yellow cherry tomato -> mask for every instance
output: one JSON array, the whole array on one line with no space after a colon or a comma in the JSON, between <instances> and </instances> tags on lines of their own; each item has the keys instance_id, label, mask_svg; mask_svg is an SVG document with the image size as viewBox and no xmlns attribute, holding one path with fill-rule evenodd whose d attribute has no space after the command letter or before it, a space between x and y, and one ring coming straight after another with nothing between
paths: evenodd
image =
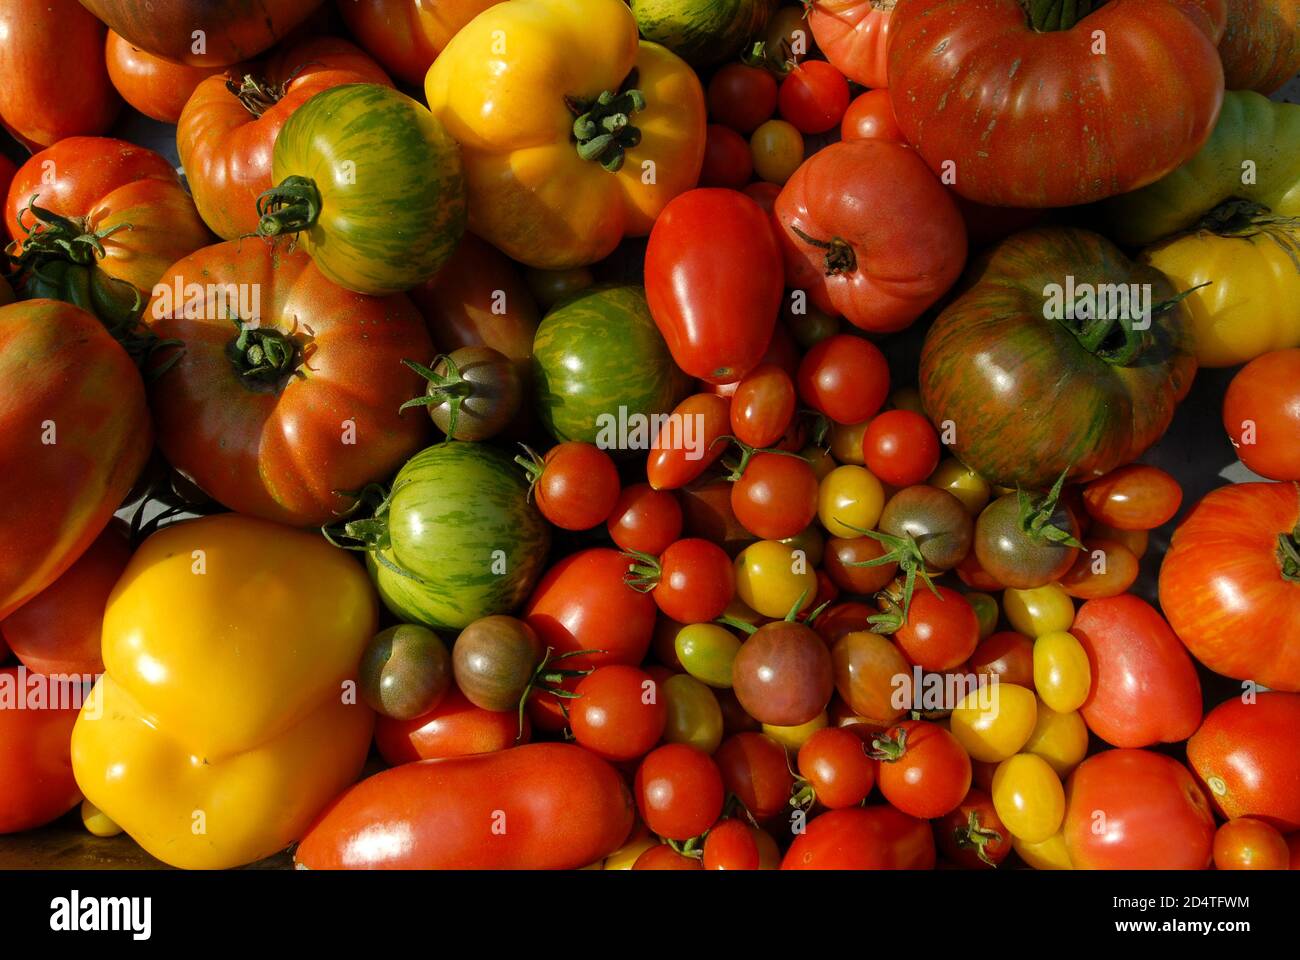
<instances>
[{"instance_id":1,"label":"yellow cherry tomato","mask_svg":"<svg viewBox=\"0 0 1300 960\"><path fill-rule=\"evenodd\" d=\"M977 473L967 467L955 458L949 457L942 461L927 481L928 485L947 491L957 498L972 516L977 516L989 502L991 491L987 482Z\"/></svg>"},{"instance_id":2,"label":"yellow cherry tomato","mask_svg":"<svg viewBox=\"0 0 1300 960\"><path fill-rule=\"evenodd\" d=\"M735 558L734 565L737 595L742 602L762 616L775 619L785 618L798 603L802 611L814 602L817 590L817 580L814 568L806 554L797 549L776 541L759 541L748 546Z\"/></svg>"},{"instance_id":3,"label":"yellow cherry tomato","mask_svg":"<svg viewBox=\"0 0 1300 960\"><path fill-rule=\"evenodd\" d=\"M1086 651L1072 634L1063 631L1042 635L1035 641L1033 649L1033 669L1035 688L1041 699L1054 710L1061 713L1068 713L1079 709L1088 697L1091 686L1091 669Z\"/></svg>"},{"instance_id":4,"label":"yellow cherry tomato","mask_svg":"<svg viewBox=\"0 0 1300 960\"><path fill-rule=\"evenodd\" d=\"M723 737L723 719L721 709L713 692L707 685L687 674L675 674L660 685L668 716L663 738L666 743L684 743L711 754L717 749Z\"/></svg>"},{"instance_id":5,"label":"yellow cherry tomato","mask_svg":"<svg viewBox=\"0 0 1300 960\"><path fill-rule=\"evenodd\" d=\"M763 732L788 750L797 752L813 734L829 725L828 715L823 712L812 720L800 725L783 727L767 724L763 724L762 728Z\"/></svg>"},{"instance_id":6,"label":"yellow cherry tomato","mask_svg":"<svg viewBox=\"0 0 1300 960\"><path fill-rule=\"evenodd\" d=\"M802 134L791 124L783 120L771 119L760 125L751 136L750 143L754 170L760 179L777 184L784 184L804 160L805 149Z\"/></svg>"},{"instance_id":7,"label":"yellow cherry tomato","mask_svg":"<svg viewBox=\"0 0 1300 960\"><path fill-rule=\"evenodd\" d=\"M83 799L80 809L81 819L86 830L93 835L99 837L110 837L115 836L123 832L123 828L112 820L90 801Z\"/></svg>"},{"instance_id":8,"label":"yellow cherry tomato","mask_svg":"<svg viewBox=\"0 0 1300 960\"><path fill-rule=\"evenodd\" d=\"M1046 761L1061 778L1066 777L1086 756L1089 745L1089 734L1085 721L1078 711L1057 712L1040 700L1037 706L1037 719L1033 732L1023 748L1023 752L1037 755Z\"/></svg>"},{"instance_id":9,"label":"yellow cherry tomato","mask_svg":"<svg viewBox=\"0 0 1300 960\"><path fill-rule=\"evenodd\" d=\"M1018 753L1032 733L1036 722L1037 700L1033 692L1022 686L1004 683L989 683L970 691L957 705L950 715L950 730L972 758L984 762L1000 762Z\"/></svg>"},{"instance_id":10,"label":"yellow cherry tomato","mask_svg":"<svg viewBox=\"0 0 1300 960\"><path fill-rule=\"evenodd\" d=\"M996 812L1012 835L1032 843L1046 841L1060 830L1065 810L1065 795L1060 779L1050 765L1042 758L1033 754L1018 754L1001 762L994 774L991 795Z\"/></svg>"},{"instance_id":11,"label":"yellow cherry tomato","mask_svg":"<svg viewBox=\"0 0 1300 960\"><path fill-rule=\"evenodd\" d=\"M822 524L832 536L847 539L863 536L861 531L874 529L884 508L885 494L882 483L864 466L846 465L834 469L819 485L818 514Z\"/></svg>"},{"instance_id":12,"label":"yellow cherry tomato","mask_svg":"<svg viewBox=\"0 0 1300 960\"><path fill-rule=\"evenodd\" d=\"M1072 870L1073 866L1066 845L1063 830L1057 832L1047 839L1036 843L1031 843L1012 835L1012 848L1028 866L1036 870Z\"/></svg>"},{"instance_id":13,"label":"yellow cherry tomato","mask_svg":"<svg viewBox=\"0 0 1300 960\"><path fill-rule=\"evenodd\" d=\"M1013 629L1030 637L1041 637L1049 634L1068 631L1073 623L1075 612L1072 598L1059 583L1050 583L1044 586L1025 590L1006 589L1003 596L1003 610Z\"/></svg>"},{"instance_id":14,"label":"yellow cherry tomato","mask_svg":"<svg viewBox=\"0 0 1300 960\"><path fill-rule=\"evenodd\" d=\"M865 421L858 424L832 424L829 436L829 444L830 452L834 459L842 464L864 465L863 442L865 433L870 421Z\"/></svg>"}]
</instances>

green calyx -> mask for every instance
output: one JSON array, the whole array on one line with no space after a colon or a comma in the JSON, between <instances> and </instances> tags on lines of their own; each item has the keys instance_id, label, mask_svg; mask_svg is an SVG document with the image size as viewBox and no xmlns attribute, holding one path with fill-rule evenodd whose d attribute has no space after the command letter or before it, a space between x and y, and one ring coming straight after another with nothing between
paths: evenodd
<instances>
[{"instance_id":1,"label":"green calyx","mask_svg":"<svg viewBox=\"0 0 1300 960\"><path fill-rule=\"evenodd\" d=\"M774 448L757 448L747 444L732 435L724 435L717 438L715 442L720 441L733 443L742 451L739 459L727 457L721 463L730 472L724 479L730 482L735 482L740 480L754 456L761 454L768 454L791 457L808 462L807 458L796 452Z\"/></svg>"},{"instance_id":2,"label":"green calyx","mask_svg":"<svg viewBox=\"0 0 1300 960\"><path fill-rule=\"evenodd\" d=\"M635 148L641 141L641 132L632 122L632 114L646 110L645 96L636 87L638 75L634 69L617 92L605 90L594 100L584 100L572 97L565 97L566 104L575 118L572 127L577 153L582 159L599 163L607 171L616 172L623 167L626 151Z\"/></svg>"},{"instance_id":3,"label":"green calyx","mask_svg":"<svg viewBox=\"0 0 1300 960\"><path fill-rule=\"evenodd\" d=\"M1083 544L1067 530L1055 525L1051 521L1056 511L1058 503L1069 469L1068 467L1058 478L1048 493L1041 499L1036 501L1022 489L1017 487L1019 514L1018 522L1022 532L1032 540L1082 549Z\"/></svg>"},{"instance_id":4,"label":"green calyx","mask_svg":"<svg viewBox=\"0 0 1300 960\"><path fill-rule=\"evenodd\" d=\"M255 117L260 117L283 98L292 79L281 84L271 84L250 74L245 74L238 82L232 79L227 79L225 88Z\"/></svg>"},{"instance_id":5,"label":"green calyx","mask_svg":"<svg viewBox=\"0 0 1300 960\"><path fill-rule=\"evenodd\" d=\"M1300 582L1300 523L1289 533L1281 533L1278 537L1278 544L1277 557L1282 578L1290 582Z\"/></svg>"},{"instance_id":6,"label":"green calyx","mask_svg":"<svg viewBox=\"0 0 1300 960\"><path fill-rule=\"evenodd\" d=\"M662 568L657 557L644 552L629 549L623 551L623 556L630 561L628 569L624 576L624 582L631 588L640 593L648 593L654 590L659 584L662 574Z\"/></svg>"},{"instance_id":7,"label":"green calyx","mask_svg":"<svg viewBox=\"0 0 1300 960\"><path fill-rule=\"evenodd\" d=\"M297 233L312 227L320 217L322 206L321 194L314 181L309 178L298 176L290 176L280 183L261 194L257 201L257 211L259 216L258 235L265 237L275 237Z\"/></svg>"},{"instance_id":8,"label":"green calyx","mask_svg":"<svg viewBox=\"0 0 1300 960\"><path fill-rule=\"evenodd\" d=\"M880 633L894 633L905 623L910 611L910 604L918 577L936 597L941 597L926 566L920 547L915 538L908 534L897 536L874 530L869 530L836 520L845 526L882 544L886 552L873 560L852 562L845 565L855 567L875 567L896 563L904 575L904 583L901 607L892 597L888 598L888 609L867 619Z\"/></svg>"},{"instance_id":9,"label":"green calyx","mask_svg":"<svg viewBox=\"0 0 1300 960\"><path fill-rule=\"evenodd\" d=\"M790 228L802 241L814 247L825 251L824 270L826 276L836 276L853 272L857 269L857 257L852 245L838 236L828 240L823 240L812 237L791 223Z\"/></svg>"},{"instance_id":10,"label":"green calyx","mask_svg":"<svg viewBox=\"0 0 1300 960\"><path fill-rule=\"evenodd\" d=\"M227 355L244 384L255 389L280 391L292 376L302 376L301 367L305 351L300 339L272 328L254 327L234 317L237 333L227 346Z\"/></svg>"},{"instance_id":11,"label":"green calyx","mask_svg":"<svg viewBox=\"0 0 1300 960\"><path fill-rule=\"evenodd\" d=\"M463 377L458 366L449 354L437 357L431 368L403 358L402 363L414 371L428 382L427 393L401 404L399 412L415 407L423 407L448 405L448 420L446 437L447 441L454 440L462 404L473 392L473 384ZM439 365L445 369L445 373L436 372Z\"/></svg>"},{"instance_id":12,"label":"green calyx","mask_svg":"<svg viewBox=\"0 0 1300 960\"><path fill-rule=\"evenodd\" d=\"M414 580L419 579L382 557L381 552L390 546L388 514L392 499L400 486L390 490L382 484L371 483L359 491L341 492L353 500L352 506L336 521L321 527L321 533L330 544L341 549L370 553L377 562L402 575ZM366 513L362 519L352 519L357 513Z\"/></svg>"},{"instance_id":13,"label":"green calyx","mask_svg":"<svg viewBox=\"0 0 1300 960\"><path fill-rule=\"evenodd\" d=\"M906 753L907 729L903 727L898 727L894 736L890 736L886 733L882 734L871 741L872 750L868 754L871 758L883 762L892 763L901 760Z\"/></svg>"},{"instance_id":14,"label":"green calyx","mask_svg":"<svg viewBox=\"0 0 1300 960\"><path fill-rule=\"evenodd\" d=\"M983 827L978 812L972 809L968 814L967 823L953 830L953 836L958 849L974 849L981 861L996 868L997 864L987 853L987 847L992 844L1000 843L1004 839L1002 834L994 829Z\"/></svg>"},{"instance_id":15,"label":"green calyx","mask_svg":"<svg viewBox=\"0 0 1300 960\"><path fill-rule=\"evenodd\" d=\"M604 653L604 650L581 650L555 655L553 647L548 646L545 653L535 668L518 704L518 730L516 740L522 740L526 707L532 693L539 692L551 695L562 701L580 698L579 694L563 689L562 684L570 679L584 677L593 672L594 668L580 669L568 669L556 666L560 662L576 656ZM564 710L567 719L567 709Z\"/></svg>"},{"instance_id":16,"label":"green calyx","mask_svg":"<svg viewBox=\"0 0 1300 960\"><path fill-rule=\"evenodd\" d=\"M1105 4L1108 0L1020 0L1021 5L1025 10L1030 24L1036 32L1047 32L1069 30L1082 20Z\"/></svg>"}]
</instances>

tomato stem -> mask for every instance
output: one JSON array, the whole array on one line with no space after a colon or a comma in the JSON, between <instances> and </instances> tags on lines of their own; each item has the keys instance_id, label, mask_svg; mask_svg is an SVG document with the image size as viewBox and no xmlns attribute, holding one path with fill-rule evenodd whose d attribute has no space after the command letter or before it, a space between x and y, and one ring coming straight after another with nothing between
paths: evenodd
<instances>
[{"instance_id":1,"label":"tomato stem","mask_svg":"<svg viewBox=\"0 0 1300 960\"><path fill-rule=\"evenodd\" d=\"M1281 533L1278 537L1278 548L1277 555L1282 578L1290 582L1300 582L1300 522L1290 533Z\"/></svg>"},{"instance_id":2,"label":"tomato stem","mask_svg":"<svg viewBox=\"0 0 1300 960\"><path fill-rule=\"evenodd\" d=\"M639 593L650 593L658 586L662 576L662 568L658 558L648 553L629 549L623 551L623 556L633 562L629 564L628 570L624 577L625 584Z\"/></svg>"},{"instance_id":3,"label":"tomato stem","mask_svg":"<svg viewBox=\"0 0 1300 960\"><path fill-rule=\"evenodd\" d=\"M896 536L877 531L858 527L836 518L839 523L882 544L887 549L883 555L872 560L849 562L844 566L857 567L873 567L896 563L905 576L900 613L897 602L890 598L890 609L869 618L869 622L883 633L895 633L906 620L910 612L910 604L918 576L936 597L941 597L925 564L919 545L911 535Z\"/></svg>"},{"instance_id":4,"label":"tomato stem","mask_svg":"<svg viewBox=\"0 0 1300 960\"><path fill-rule=\"evenodd\" d=\"M828 241L822 240L812 237L792 223L789 228L804 242L816 248L825 250L824 267L826 276L834 276L854 272L857 268L857 257L852 247L848 242L837 236Z\"/></svg>"},{"instance_id":5,"label":"tomato stem","mask_svg":"<svg viewBox=\"0 0 1300 960\"><path fill-rule=\"evenodd\" d=\"M253 326L237 318L232 319L238 333L228 344L226 352L242 381L249 386L280 391L291 376L301 376L300 366L304 352L296 338L275 329Z\"/></svg>"},{"instance_id":6,"label":"tomato stem","mask_svg":"<svg viewBox=\"0 0 1300 960\"><path fill-rule=\"evenodd\" d=\"M895 736L891 737L887 732L873 738L871 742L872 750L867 753L873 759L883 762L892 763L902 759L906 752L907 728L898 726Z\"/></svg>"},{"instance_id":7,"label":"tomato stem","mask_svg":"<svg viewBox=\"0 0 1300 960\"><path fill-rule=\"evenodd\" d=\"M275 237L287 234L294 234L311 227L318 221L322 207L322 200L318 187L312 179L299 176L290 176L280 183L261 194L257 201L257 210L259 217L258 234L265 237Z\"/></svg>"},{"instance_id":8,"label":"tomato stem","mask_svg":"<svg viewBox=\"0 0 1300 960\"><path fill-rule=\"evenodd\" d=\"M1107 0L1019 0L1033 29L1039 32L1048 32L1068 30L1107 2Z\"/></svg>"},{"instance_id":9,"label":"tomato stem","mask_svg":"<svg viewBox=\"0 0 1300 960\"><path fill-rule=\"evenodd\" d=\"M1082 549L1083 544L1067 530L1055 525L1050 522L1056 511L1060 495L1071 467L1067 467L1056 480L1052 488L1041 500L1035 501L1022 488L1016 487L1019 507L1019 524L1023 532L1031 539Z\"/></svg>"},{"instance_id":10,"label":"tomato stem","mask_svg":"<svg viewBox=\"0 0 1300 960\"><path fill-rule=\"evenodd\" d=\"M626 151L635 148L641 141L641 130L632 124L631 115L646 109L646 98L636 87L638 73L634 68L617 91L602 91L594 101L566 96L565 101L574 118L572 129L578 155L584 160L598 162L608 172L617 172L623 167Z\"/></svg>"},{"instance_id":11,"label":"tomato stem","mask_svg":"<svg viewBox=\"0 0 1300 960\"><path fill-rule=\"evenodd\" d=\"M999 865L985 851L990 844L999 843L1003 840L1003 835L994 829L982 827L978 810L971 810L968 814L967 824L954 829L953 836L958 849L975 849L980 860L992 867Z\"/></svg>"},{"instance_id":12,"label":"tomato stem","mask_svg":"<svg viewBox=\"0 0 1300 960\"><path fill-rule=\"evenodd\" d=\"M260 117L283 98L287 90L288 82L276 85L246 73L239 82L227 78L226 87L254 117Z\"/></svg>"},{"instance_id":13,"label":"tomato stem","mask_svg":"<svg viewBox=\"0 0 1300 960\"><path fill-rule=\"evenodd\" d=\"M399 407L399 413L411 407L448 405L447 441L455 439L460 410L463 403L473 392L473 384L463 377L454 359L449 354L436 357L431 368L405 358L401 362L429 383L425 394L407 401ZM440 365L444 365L448 373L439 375L435 369Z\"/></svg>"}]
</instances>

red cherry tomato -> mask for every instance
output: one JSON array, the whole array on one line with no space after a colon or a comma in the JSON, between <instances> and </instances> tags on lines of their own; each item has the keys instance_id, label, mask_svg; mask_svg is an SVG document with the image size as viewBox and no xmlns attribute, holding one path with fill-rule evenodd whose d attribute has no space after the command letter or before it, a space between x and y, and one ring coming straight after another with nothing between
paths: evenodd
<instances>
[{"instance_id":1,"label":"red cherry tomato","mask_svg":"<svg viewBox=\"0 0 1300 960\"><path fill-rule=\"evenodd\" d=\"M707 93L708 114L711 120L744 134L752 133L759 125L771 118L776 109L778 96L778 85L774 76L766 69L735 63L720 68L709 82Z\"/></svg>"},{"instance_id":2,"label":"red cherry tomato","mask_svg":"<svg viewBox=\"0 0 1300 960\"><path fill-rule=\"evenodd\" d=\"M758 870L760 862L759 850L751 828L741 820L727 819L710 829L704 844L702 861L705 870Z\"/></svg>"},{"instance_id":3,"label":"red cherry tomato","mask_svg":"<svg viewBox=\"0 0 1300 960\"><path fill-rule=\"evenodd\" d=\"M1213 860L1217 870L1287 870L1290 864L1290 852L1286 839L1273 827L1262 821L1249 818L1238 818L1224 823L1216 832L1213 844Z\"/></svg>"},{"instance_id":4,"label":"red cherry tomato","mask_svg":"<svg viewBox=\"0 0 1300 960\"><path fill-rule=\"evenodd\" d=\"M996 867L1006 859L1012 848L1011 835L999 817L988 792L980 787L972 787L959 806L933 825L940 852L956 865L968 869L985 869Z\"/></svg>"},{"instance_id":5,"label":"red cherry tomato","mask_svg":"<svg viewBox=\"0 0 1300 960\"><path fill-rule=\"evenodd\" d=\"M781 82L778 97L778 106L782 117L804 134L819 134L831 130L840 123L849 106L850 94L848 83L845 76L825 61L806 60L794 68Z\"/></svg>"},{"instance_id":6,"label":"red cherry tomato","mask_svg":"<svg viewBox=\"0 0 1300 960\"><path fill-rule=\"evenodd\" d=\"M891 728L882 736L873 740L874 756L879 761L878 780L881 792L892 805L910 815L925 819L945 816L961 804L971 787L972 771L970 758L955 736L939 725L923 721L906 721Z\"/></svg>"},{"instance_id":7,"label":"red cherry tomato","mask_svg":"<svg viewBox=\"0 0 1300 960\"><path fill-rule=\"evenodd\" d=\"M667 711L656 682L642 670L629 666L612 665L598 668L579 682L575 691L577 697L569 702L569 718L574 737L580 745L607 760L622 761L641 757L654 747L663 734L667 718Z\"/></svg>"},{"instance_id":8,"label":"red cherry tomato","mask_svg":"<svg viewBox=\"0 0 1300 960\"><path fill-rule=\"evenodd\" d=\"M553 524L564 529L577 531L589 529L605 522L614 508L620 492L620 483L617 468L607 453L590 443L572 441L556 445L548 451L540 467L531 467L535 472L534 497L540 512Z\"/></svg>"},{"instance_id":9,"label":"red cherry tomato","mask_svg":"<svg viewBox=\"0 0 1300 960\"><path fill-rule=\"evenodd\" d=\"M737 520L748 530L760 539L779 540L794 536L807 528L817 514L819 483L810 463L797 456L773 453L758 453L752 457L741 476L732 486L731 505Z\"/></svg>"},{"instance_id":10,"label":"red cherry tomato","mask_svg":"<svg viewBox=\"0 0 1300 960\"><path fill-rule=\"evenodd\" d=\"M938 435L926 417L913 411L898 409L882 412L870 421L863 439L863 453L865 465L879 480L896 487L904 487L922 483L934 472L939 463L941 451Z\"/></svg>"},{"instance_id":11,"label":"red cherry tomato","mask_svg":"<svg viewBox=\"0 0 1300 960\"><path fill-rule=\"evenodd\" d=\"M881 351L866 339L849 334L838 334L822 340L808 351L799 367L797 381L799 395L805 402L838 424L852 425L866 422L879 410L888 395L890 383L888 365Z\"/></svg>"},{"instance_id":12,"label":"red cherry tomato","mask_svg":"<svg viewBox=\"0 0 1300 960\"><path fill-rule=\"evenodd\" d=\"M1034 640L1015 631L998 631L979 643L969 660L970 670L978 675L996 676L999 682L1034 689L1033 664L1033 650Z\"/></svg>"},{"instance_id":13,"label":"red cherry tomato","mask_svg":"<svg viewBox=\"0 0 1300 960\"><path fill-rule=\"evenodd\" d=\"M632 484L622 490L607 521L607 530L615 544L625 550L633 550L657 556L680 537L683 521L682 509L675 495L670 491L657 491L647 483Z\"/></svg>"},{"instance_id":14,"label":"red cherry tomato","mask_svg":"<svg viewBox=\"0 0 1300 960\"><path fill-rule=\"evenodd\" d=\"M722 548L705 539L689 538L672 543L658 559L658 571L649 571L656 582L651 595L663 614L682 625L712 621L723 614L734 597L735 589L734 572L731 559Z\"/></svg>"},{"instance_id":15,"label":"red cherry tomato","mask_svg":"<svg viewBox=\"0 0 1300 960\"><path fill-rule=\"evenodd\" d=\"M787 372L776 364L762 363L740 381L732 398L730 418L732 432L741 442L760 449L772 446L783 436L795 413L797 398L793 380Z\"/></svg>"},{"instance_id":16,"label":"red cherry tomato","mask_svg":"<svg viewBox=\"0 0 1300 960\"><path fill-rule=\"evenodd\" d=\"M1156 467L1142 464L1132 464L1117 469L1087 484L1083 490L1083 507L1093 519L1121 530L1152 530L1169 521L1177 512L1182 500L1182 487L1170 474Z\"/></svg>"},{"instance_id":17,"label":"red cherry tomato","mask_svg":"<svg viewBox=\"0 0 1300 960\"><path fill-rule=\"evenodd\" d=\"M1251 361L1233 378L1225 396L1223 408L1223 424L1241 461L1254 472L1274 480L1300 480L1300 349L1285 349L1266 354Z\"/></svg>"},{"instance_id":18,"label":"red cherry tomato","mask_svg":"<svg viewBox=\"0 0 1300 960\"><path fill-rule=\"evenodd\" d=\"M900 143L906 142L895 116L892 100L887 89L876 89L867 91L855 98L849 106L841 123L841 136L842 140L882 139Z\"/></svg>"},{"instance_id":19,"label":"red cherry tomato","mask_svg":"<svg viewBox=\"0 0 1300 960\"><path fill-rule=\"evenodd\" d=\"M938 596L919 584L913 594L907 617L894 636L896 643L910 661L929 671L945 671L964 663L975 651L979 642L979 623L973 607L962 595L947 587L937 585Z\"/></svg>"},{"instance_id":20,"label":"red cherry tomato","mask_svg":"<svg viewBox=\"0 0 1300 960\"><path fill-rule=\"evenodd\" d=\"M764 734L755 732L742 732L733 735L723 742L714 755L727 791L736 796L752 817L761 822L788 811L788 802L794 779L788 766L784 748L774 740Z\"/></svg>"},{"instance_id":21,"label":"red cherry tomato","mask_svg":"<svg viewBox=\"0 0 1300 960\"><path fill-rule=\"evenodd\" d=\"M720 187L739 190L749 183L753 172L752 154L748 140L729 127L717 124L707 126L704 157L699 183L702 187Z\"/></svg>"},{"instance_id":22,"label":"red cherry tomato","mask_svg":"<svg viewBox=\"0 0 1300 960\"><path fill-rule=\"evenodd\" d=\"M929 822L908 816L890 805L854 808L830 811L810 821L805 832L797 836L782 861L781 869L845 870L930 870L935 865L935 845Z\"/></svg>"},{"instance_id":23,"label":"red cherry tomato","mask_svg":"<svg viewBox=\"0 0 1300 960\"><path fill-rule=\"evenodd\" d=\"M711 827L721 812L724 799L723 781L717 766L709 756L696 748L682 744L667 744L654 750L643 759L635 775L634 792L642 820L651 831L667 839L684 841L698 836Z\"/></svg>"},{"instance_id":24,"label":"red cherry tomato","mask_svg":"<svg viewBox=\"0 0 1300 960\"><path fill-rule=\"evenodd\" d=\"M651 847L643 852L633 864L632 870L702 870L703 866L700 859L686 856L678 852L669 844L663 843Z\"/></svg>"},{"instance_id":25,"label":"red cherry tomato","mask_svg":"<svg viewBox=\"0 0 1300 960\"><path fill-rule=\"evenodd\" d=\"M842 727L828 727L814 733L799 749L797 760L799 774L813 790L817 801L830 810L858 806L871 791L877 776L877 763L867 754L862 738Z\"/></svg>"}]
</instances>

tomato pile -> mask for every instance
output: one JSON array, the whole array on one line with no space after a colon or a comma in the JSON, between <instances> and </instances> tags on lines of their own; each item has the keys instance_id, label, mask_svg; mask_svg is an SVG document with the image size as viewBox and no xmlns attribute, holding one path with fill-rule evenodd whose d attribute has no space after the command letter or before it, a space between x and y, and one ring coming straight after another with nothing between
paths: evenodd
<instances>
[{"instance_id":1,"label":"tomato pile","mask_svg":"<svg viewBox=\"0 0 1300 960\"><path fill-rule=\"evenodd\" d=\"M258 5L184 0L0 0L0 117L22 164L0 163L6 242L0 313L0 834L37 829L68 815L100 837L124 833L166 864L234 868L289 850L302 868L925 869L1296 868L1300 846L1300 107L1267 98L1300 70L1300 7L1280 0L461 0L266 0ZM1230 439L1249 482L1212 481L1200 501L1150 458L1203 368L1234 368L1218 418L1197 425L1203 450ZM181 172L163 155L109 134L138 112L175 140Z\"/></svg>"}]
</instances>

